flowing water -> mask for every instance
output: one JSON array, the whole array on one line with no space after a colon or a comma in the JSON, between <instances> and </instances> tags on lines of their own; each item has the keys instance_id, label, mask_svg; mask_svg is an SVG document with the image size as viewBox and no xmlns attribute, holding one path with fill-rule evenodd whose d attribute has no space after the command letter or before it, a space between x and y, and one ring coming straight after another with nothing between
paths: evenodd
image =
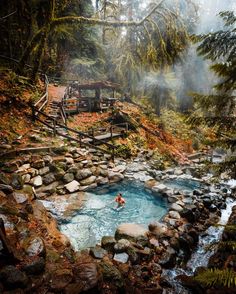
<instances>
[{"instance_id":1,"label":"flowing water","mask_svg":"<svg viewBox=\"0 0 236 294\"><path fill-rule=\"evenodd\" d=\"M166 270L163 274L173 286L173 294L182 294L193 293L189 290L185 289L175 280L176 276L184 274L187 275L193 275L193 274L197 267L207 267L210 257L214 254L215 250L208 250L205 248L210 246L208 245L214 244L221 239L222 234L224 229L224 225L226 225L230 216L233 206L236 205L236 202L232 200L228 200L227 203L226 209L223 209L220 220L218 223L219 226L213 226L209 227L207 231L199 237L199 241L198 245L196 249L192 254L190 259L188 262L185 270L178 268L171 270Z\"/></svg>"},{"instance_id":2,"label":"flowing water","mask_svg":"<svg viewBox=\"0 0 236 294\"><path fill-rule=\"evenodd\" d=\"M116 185L112 185L111 187L98 189L90 193L86 193L86 200L83 207L78 212L69 222L60 224L60 228L61 232L68 236L73 246L77 250L93 246L101 240L102 236L109 235L113 236L118 225L122 223L134 223L141 224L146 226L154 220L159 220L167 213L167 202L160 196L155 196L142 185L136 182L123 182ZM119 211L115 210L117 204L113 201L118 192L121 192L126 201L125 208Z\"/></svg>"}]
</instances>

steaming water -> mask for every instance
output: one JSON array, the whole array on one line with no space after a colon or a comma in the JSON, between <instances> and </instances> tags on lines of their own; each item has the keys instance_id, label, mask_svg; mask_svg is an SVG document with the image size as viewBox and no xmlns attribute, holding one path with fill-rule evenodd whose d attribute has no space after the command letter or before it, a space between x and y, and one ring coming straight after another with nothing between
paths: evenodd
<instances>
[{"instance_id":1,"label":"steaming water","mask_svg":"<svg viewBox=\"0 0 236 294\"><path fill-rule=\"evenodd\" d=\"M86 193L87 200L81 210L67 223L63 223L60 225L60 229L64 234L68 236L73 246L77 250L93 246L101 240L102 236L109 235L113 236L118 225L122 223L134 223L141 224L146 226L154 220L159 220L167 213L167 202L161 197L155 196L145 189L143 185L135 182L126 182L106 188L100 189L92 193ZM126 207L119 211L113 210L117 206L114 200L111 204L118 192L121 192L126 201Z\"/></svg>"},{"instance_id":2,"label":"steaming water","mask_svg":"<svg viewBox=\"0 0 236 294\"><path fill-rule=\"evenodd\" d=\"M179 190L184 191L192 192L193 190L201 188L201 183L197 181L189 179L183 179L179 178L177 179L171 180L167 180L163 183L167 186L171 188Z\"/></svg>"}]
</instances>

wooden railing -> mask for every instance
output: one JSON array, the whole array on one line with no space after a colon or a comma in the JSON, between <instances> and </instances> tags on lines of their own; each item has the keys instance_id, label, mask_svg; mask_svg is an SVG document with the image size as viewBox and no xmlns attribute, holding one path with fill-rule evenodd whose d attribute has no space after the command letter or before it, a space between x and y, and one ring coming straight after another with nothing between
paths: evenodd
<instances>
[{"instance_id":1,"label":"wooden railing","mask_svg":"<svg viewBox=\"0 0 236 294\"><path fill-rule=\"evenodd\" d=\"M35 117L35 119L43 124L49 128L52 129L54 135L58 135L66 138L73 141L77 142L81 146L87 146L98 150L104 153L108 153L112 155L112 158L114 158L115 150L115 146L102 140L96 138L87 134L68 127L59 123L53 118L48 115L42 111L35 109L34 112L38 114ZM76 138L58 131L57 127L58 127L68 132L70 132L76 135L77 136ZM52 125L46 122L38 116L40 115L52 121ZM102 148L95 145L93 144L97 143L105 146L108 147L108 151ZM87 142L82 139L90 139L91 143Z\"/></svg>"},{"instance_id":2,"label":"wooden railing","mask_svg":"<svg viewBox=\"0 0 236 294\"><path fill-rule=\"evenodd\" d=\"M47 105L48 101L48 86L49 82L47 76L48 75L44 75L45 91L45 92L41 98L33 105L34 107L34 109L41 110ZM35 112L34 115L37 115Z\"/></svg>"}]
</instances>

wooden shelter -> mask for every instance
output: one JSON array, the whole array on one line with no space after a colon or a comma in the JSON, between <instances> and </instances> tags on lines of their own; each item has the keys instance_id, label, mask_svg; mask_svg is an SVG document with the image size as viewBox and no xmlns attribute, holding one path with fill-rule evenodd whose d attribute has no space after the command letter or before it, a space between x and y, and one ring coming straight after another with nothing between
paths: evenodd
<instances>
[{"instance_id":1,"label":"wooden shelter","mask_svg":"<svg viewBox=\"0 0 236 294\"><path fill-rule=\"evenodd\" d=\"M64 100L63 98L63 103L66 113L73 113L86 112L101 111L113 106L114 102L118 99L115 98L115 92L119 85L107 81L105 82L99 81L101 82L93 82L81 84L77 83L79 82L74 82L67 87L65 93Z\"/></svg>"}]
</instances>

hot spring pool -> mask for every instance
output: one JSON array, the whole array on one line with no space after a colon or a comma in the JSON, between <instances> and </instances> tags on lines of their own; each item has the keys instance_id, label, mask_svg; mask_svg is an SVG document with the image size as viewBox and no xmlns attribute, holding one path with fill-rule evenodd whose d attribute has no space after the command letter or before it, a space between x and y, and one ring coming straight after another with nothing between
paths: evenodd
<instances>
[{"instance_id":1,"label":"hot spring pool","mask_svg":"<svg viewBox=\"0 0 236 294\"><path fill-rule=\"evenodd\" d=\"M175 189L182 191L186 191L191 192L196 189L200 189L202 186L201 182L195 180L189 179L185 179L177 178L179 179L169 180L164 181L164 184L169 187Z\"/></svg>"},{"instance_id":2,"label":"hot spring pool","mask_svg":"<svg viewBox=\"0 0 236 294\"><path fill-rule=\"evenodd\" d=\"M167 212L167 201L160 196L155 196L145 188L142 184L134 182L123 182L116 185L106 188L97 189L91 193L86 193L86 198L83 206L74 217L71 218L69 222L60 224L60 229L70 240L75 249L78 250L94 246L97 242L101 241L102 236L109 235L114 235L117 226L122 223L135 223L147 226L152 220L160 220ZM114 199L118 192L122 193L126 201L125 207L120 211L115 211L116 203L111 201Z\"/></svg>"}]
</instances>

